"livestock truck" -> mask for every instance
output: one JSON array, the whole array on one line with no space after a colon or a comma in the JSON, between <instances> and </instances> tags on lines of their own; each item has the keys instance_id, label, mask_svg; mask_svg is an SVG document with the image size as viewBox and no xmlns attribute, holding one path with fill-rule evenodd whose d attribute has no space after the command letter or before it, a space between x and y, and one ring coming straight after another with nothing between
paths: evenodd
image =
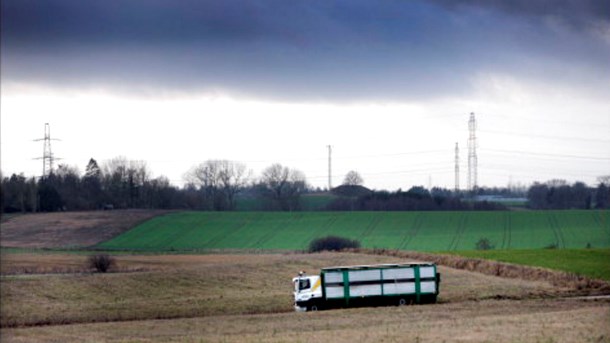
<instances>
[{"instance_id":1,"label":"livestock truck","mask_svg":"<svg viewBox=\"0 0 610 343\"><path fill-rule=\"evenodd\" d=\"M322 309L346 307L386 305L397 305L429 303L435 303L439 293L440 275L437 271L437 266L432 263L404 263L402 264L388 264L330 267L321 269L320 275L307 275L303 272L293 279L294 289L294 305L296 311L316 311Z\"/></svg>"}]
</instances>

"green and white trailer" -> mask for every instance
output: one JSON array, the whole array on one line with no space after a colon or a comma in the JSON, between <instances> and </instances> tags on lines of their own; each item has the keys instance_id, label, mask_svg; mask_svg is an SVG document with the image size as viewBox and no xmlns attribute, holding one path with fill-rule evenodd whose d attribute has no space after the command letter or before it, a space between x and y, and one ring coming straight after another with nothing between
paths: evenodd
<instances>
[{"instance_id":1,"label":"green and white trailer","mask_svg":"<svg viewBox=\"0 0 610 343\"><path fill-rule=\"evenodd\" d=\"M294 290L294 305L296 311L313 311L331 308L365 306L418 304L427 303L435 303L439 293L440 275L437 271L437 266L432 263L405 263L401 264L391 264L346 266L323 268L319 275L306 275L301 271L298 277L293 278Z\"/></svg>"}]
</instances>

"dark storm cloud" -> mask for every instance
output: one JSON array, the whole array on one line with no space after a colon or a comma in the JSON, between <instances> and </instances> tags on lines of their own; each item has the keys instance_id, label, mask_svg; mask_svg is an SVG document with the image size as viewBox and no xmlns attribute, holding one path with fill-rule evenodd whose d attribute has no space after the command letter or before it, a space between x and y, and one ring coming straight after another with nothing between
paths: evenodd
<instances>
[{"instance_id":1,"label":"dark storm cloud","mask_svg":"<svg viewBox=\"0 0 610 343\"><path fill-rule=\"evenodd\" d=\"M539 17L554 18L577 29L588 29L595 26L600 22L606 22L610 21L610 1L602 0L512 0L431 0L432 1L450 8L471 7L485 8L503 12L518 16L524 16L534 18Z\"/></svg>"},{"instance_id":2,"label":"dark storm cloud","mask_svg":"<svg viewBox=\"0 0 610 343\"><path fill-rule=\"evenodd\" d=\"M268 18L260 20L265 8L252 2L210 1L116 1L92 2L76 0L53 0L51 1L5 1L3 5L7 23L5 29L7 36L25 43L35 42L41 44L98 44L103 43L110 44L135 42L139 44L154 43L205 41L236 41L253 39L269 30L265 26L269 24Z\"/></svg>"},{"instance_id":3,"label":"dark storm cloud","mask_svg":"<svg viewBox=\"0 0 610 343\"><path fill-rule=\"evenodd\" d=\"M595 61L607 59L607 48L599 47L587 39L567 43L563 37L548 36L545 26L534 22L526 25L505 16L460 9L443 2L393 1L175 1L145 0L95 2L75 0L54 0L44 1L6 0L2 3L2 71L4 80L30 82L70 87L86 86L112 88L194 91L218 90L247 95L288 99L401 99L457 95L468 91L467 80L480 70L514 71L520 67L514 60L524 53L537 58L562 55L566 63L581 60L584 55ZM515 11L526 12L526 6L509 8L491 1L487 6L498 12ZM474 1L463 1L469 7L483 6Z\"/></svg>"}]
</instances>

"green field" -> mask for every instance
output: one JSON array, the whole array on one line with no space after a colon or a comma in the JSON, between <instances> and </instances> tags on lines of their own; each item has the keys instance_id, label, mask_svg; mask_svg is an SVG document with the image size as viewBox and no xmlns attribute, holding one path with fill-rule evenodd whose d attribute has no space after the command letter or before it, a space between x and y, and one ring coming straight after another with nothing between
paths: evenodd
<instances>
[{"instance_id":1,"label":"green field","mask_svg":"<svg viewBox=\"0 0 610 343\"><path fill-rule=\"evenodd\" d=\"M581 249L586 247L601 248L610 248L610 211L509 211L487 212L276 212L186 212L170 214L154 218L109 241L99 244L97 248L106 249L156 251L226 249L277 249L298 250L305 249L312 239L328 235L337 235L359 240L364 248L380 248L425 251L455 251L474 250L476 242L483 237L489 239L496 249L538 249L550 246L561 248Z\"/></svg>"},{"instance_id":2,"label":"green field","mask_svg":"<svg viewBox=\"0 0 610 343\"><path fill-rule=\"evenodd\" d=\"M461 256L474 258L494 260L504 262L524 265L541 267L585 275L594 278L610 280L610 249L532 249L530 250L498 250L476 251L463 251L451 253Z\"/></svg>"}]
</instances>

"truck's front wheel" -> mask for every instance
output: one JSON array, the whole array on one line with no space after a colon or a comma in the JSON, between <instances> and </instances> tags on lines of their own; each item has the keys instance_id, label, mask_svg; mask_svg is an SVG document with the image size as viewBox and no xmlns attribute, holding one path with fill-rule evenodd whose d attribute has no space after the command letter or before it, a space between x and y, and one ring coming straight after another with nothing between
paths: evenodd
<instances>
[{"instance_id":1,"label":"truck's front wheel","mask_svg":"<svg viewBox=\"0 0 610 343\"><path fill-rule=\"evenodd\" d=\"M403 306L407 304L407 303L406 299L402 298L400 298L398 304L399 306Z\"/></svg>"},{"instance_id":2,"label":"truck's front wheel","mask_svg":"<svg viewBox=\"0 0 610 343\"><path fill-rule=\"evenodd\" d=\"M311 311L318 311L318 306L316 305L311 305L308 310Z\"/></svg>"}]
</instances>

